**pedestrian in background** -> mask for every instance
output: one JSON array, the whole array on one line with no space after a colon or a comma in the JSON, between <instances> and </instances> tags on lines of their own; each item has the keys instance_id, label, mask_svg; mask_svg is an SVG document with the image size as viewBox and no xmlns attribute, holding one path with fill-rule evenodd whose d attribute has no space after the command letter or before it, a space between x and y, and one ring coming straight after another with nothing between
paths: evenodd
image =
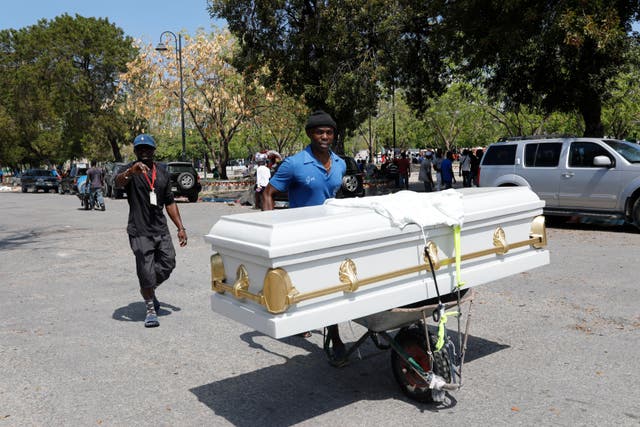
<instances>
[{"instance_id":1,"label":"pedestrian in background","mask_svg":"<svg viewBox=\"0 0 640 427\"><path fill-rule=\"evenodd\" d=\"M420 165L419 175L418 179L423 182L425 192L432 192L433 190L432 162L433 153L430 151L428 151L425 156Z\"/></svg>"},{"instance_id":2,"label":"pedestrian in background","mask_svg":"<svg viewBox=\"0 0 640 427\"><path fill-rule=\"evenodd\" d=\"M157 315L160 305L155 293L156 288L168 278L175 267L175 251L163 211L164 207L178 230L177 234L181 248L187 245L187 235L171 190L170 176L166 168L158 167L154 160L156 144L151 135L141 134L134 139L134 152L137 157L136 161L128 164L125 170L116 176L116 187L126 189L129 212L127 231L131 248L134 253L141 294L144 300L146 309L145 327L158 327L159 323Z\"/></svg>"},{"instance_id":3,"label":"pedestrian in background","mask_svg":"<svg viewBox=\"0 0 640 427\"><path fill-rule=\"evenodd\" d=\"M263 204L262 201L264 189L266 188L269 183L269 180L271 176L271 171L266 165L266 155L260 155L257 159L258 166L256 170L256 175L255 198L255 209L262 209Z\"/></svg>"},{"instance_id":4,"label":"pedestrian in background","mask_svg":"<svg viewBox=\"0 0 640 427\"><path fill-rule=\"evenodd\" d=\"M460 157L459 162L459 176L462 176L463 180L463 187L471 187L471 163L470 152L468 149L464 149Z\"/></svg>"},{"instance_id":5,"label":"pedestrian in background","mask_svg":"<svg viewBox=\"0 0 640 427\"><path fill-rule=\"evenodd\" d=\"M440 171L442 186L446 189L450 189L456 181L455 182L455 177L453 171L453 154L451 151L447 151L446 155L441 164L441 173Z\"/></svg>"},{"instance_id":6,"label":"pedestrian in background","mask_svg":"<svg viewBox=\"0 0 640 427\"><path fill-rule=\"evenodd\" d=\"M441 164L442 164L443 159L442 154L442 150L438 147L435 152L435 157L432 164L433 164L433 168L436 174L436 191L440 191L442 186Z\"/></svg>"},{"instance_id":7,"label":"pedestrian in background","mask_svg":"<svg viewBox=\"0 0 640 427\"><path fill-rule=\"evenodd\" d=\"M403 187L408 190L409 188L409 184L410 168L411 164L409 159L407 158L407 154L403 151L400 156L401 157L395 161L398 167L399 187Z\"/></svg>"},{"instance_id":8,"label":"pedestrian in background","mask_svg":"<svg viewBox=\"0 0 640 427\"><path fill-rule=\"evenodd\" d=\"M102 189L104 182L104 172L102 168L98 168L96 160L92 160L90 163L91 168L87 170L87 183L84 185L89 185L90 195L89 202L89 206L99 208L103 211L105 210L104 197L103 199Z\"/></svg>"},{"instance_id":9,"label":"pedestrian in background","mask_svg":"<svg viewBox=\"0 0 640 427\"><path fill-rule=\"evenodd\" d=\"M483 150L478 148L472 158L471 167L472 184L476 186L480 186L479 176L480 170L480 164L483 154Z\"/></svg>"}]
</instances>

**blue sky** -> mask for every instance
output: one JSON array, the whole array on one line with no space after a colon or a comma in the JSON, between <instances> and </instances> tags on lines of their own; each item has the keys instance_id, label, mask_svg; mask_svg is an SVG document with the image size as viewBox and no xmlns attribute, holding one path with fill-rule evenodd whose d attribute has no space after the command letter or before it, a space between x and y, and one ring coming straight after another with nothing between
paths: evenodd
<instances>
[{"instance_id":1,"label":"blue sky","mask_svg":"<svg viewBox=\"0 0 640 427\"><path fill-rule=\"evenodd\" d=\"M10 0L2 2L2 11L0 15L0 29L20 28L35 24L42 18L49 20L64 13L74 16L78 14L87 17L95 17L106 18L124 31L127 35L151 43L157 43L161 33L167 29L176 33L183 30L193 35L199 27L211 32L213 22L206 11L207 0L180 0L176 1L160 0ZM217 21L217 27L223 26L225 21Z\"/></svg>"},{"instance_id":2,"label":"blue sky","mask_svg":"<svg viewBox=\"0 0 640 427\"><path fill-rule=\"evenodd\" d=\"M213 23L206 10L207 0L178 0L174 1L164 0L3 0L2 11L0 15L0 29L19 28L35 24L41 18L51 19L64 13L71 15L79 14L86 17L107 17L113 23L124 30L126 34L149 43L157 43L161 33L167 29L176 33L183 30L192 35L200 28L210 31ZM220 27L224 26L224 21L215 21L216 26ZM637 21L633 27L635 31L640 31L640 26Z\"/></svg>"}]
</instances>

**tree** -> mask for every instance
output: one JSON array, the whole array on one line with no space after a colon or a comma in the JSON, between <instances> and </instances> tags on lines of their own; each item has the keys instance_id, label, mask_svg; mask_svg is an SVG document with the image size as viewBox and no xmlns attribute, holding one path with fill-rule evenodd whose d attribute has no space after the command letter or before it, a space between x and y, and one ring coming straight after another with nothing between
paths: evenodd
<instances>
[{"instance_id":1,"label":"tree","mask_svg":"<svg viewBox=\"0 0 640 427\"><path fill-rule=\"evenodd\" d=\"M235 50L235 41L227 31L207 35L201 31L193 38L185 35L185 43L182 47L183 75L185 119L191 130L200 137L221 174L221 178L226 179L226 166L229 159L229 144L240 129L267 107L270 94L255 80L248 80L231 65ZM156 52L152 46L142 47L139 56L129 64L128 71L121 76L121 87L125 108L147 119L151 127L173 129L179 119L177 114L180 99L179 80L179 68L175 62L175 53L170 45L167 54Z\"/></svg>"},{"instance_id":2,"label":"tree","mask_svg":"<svg viewBox=\"0 0 640 427\"><path fill-rule=\"evenodd\" d=\"M124 32L106 19L86 18L78 15L74 17L64 14L50 21L42 20L35 25L17 30L0 30L0 87L3 93L0 101L15 125L11 138L22 148L21 161L39 164L43 162L61 162L67 159L89 155L106 158L111 152L115 158L119 158L119 146L124 140L126 126L113 108L117 76L136 53L131 39L124 36Z\"/></svg>"},{"instance_id":3,"label":"tree","mask_svg":"<svg viewBox=\"0 0 640 427\"><path fill-rule=\"evenodd\" d=\"M299 151L303 142L303 131L305 121L310 112L301 99L286 94L278 84L271 91L267 99L268 105L258 114L252 120L255 147L254 151L274 150L283 155L289 155Z\"/></svg>"},{"instance_id":4,"label":"tree","mask_svg":"<svg viewBox=\"0 0 640 427\"><path fill-rule=\"evenodd\" d=\"M379 96L379 83L385 74L383 66L385 56L393 52L394 8L389 8L388 0L367 0L324 2L305 0L290 0L278 2L263 0L209 0L209 9L211 16L226 19L230 31L239 39L240 51L234 63L239 69L249 73L263 69L267 70L265 83L269 88L280 82L288 94L302 96L310 110L322 109L330 113L338 123L339 129L336 151L341 151L344 138L364 120L375 112Z\"/></svg>"},{"instance_id":5,"label":"tree","mask_svg":"<svg viewBox=\"0 0 640 427\"><path fill-rule=\"evenodd\" d=\"M584 136L603 136L604 132L601 116L603 103L611 94L611 81L626 63L626 54L632 40L630 36L631 24L638 16L640 3L619 0L609 2L568 0L559 2L514 0L509 2L493 2L485 0L465 0L444 3L438 25L449 50L455 53L455 62L466 76L486 85L493 99L502 101L508 108L526 105L550 113L554 111L570 112L578 111L584 119ZM414 73L429 72L423 68L415 68Z\"/></svg>"}]
</instances>

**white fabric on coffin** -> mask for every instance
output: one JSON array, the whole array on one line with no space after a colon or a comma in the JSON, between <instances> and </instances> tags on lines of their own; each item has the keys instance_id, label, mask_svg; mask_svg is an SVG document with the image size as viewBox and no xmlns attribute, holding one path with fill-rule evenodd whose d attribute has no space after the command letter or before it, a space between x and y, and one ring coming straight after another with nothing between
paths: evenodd
<instances>
[{"instance_id":1,"label":"white fabric on coffin","mask_svg":"<svg viewBox=\"0 0 640 427\"><path fill-rule=\"evenodd\" d=\"M464 216L462 194L452 189L430 193L421 193L405 190L388 195L343 199L329 199L325 201L325 205L371 209L381 215L390 219L393 225L402 229L409 224L417 224L422 228L433 225L445 224L450 226L463 224Z\"/></svg>"}]
</instances>

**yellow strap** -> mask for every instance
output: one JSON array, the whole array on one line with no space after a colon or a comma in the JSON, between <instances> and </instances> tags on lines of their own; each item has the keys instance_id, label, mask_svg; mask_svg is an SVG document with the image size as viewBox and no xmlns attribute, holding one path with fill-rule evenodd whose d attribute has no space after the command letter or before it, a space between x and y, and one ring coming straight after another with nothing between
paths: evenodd
<instances>
[{"instance_id":1,"label":"yellow strap","mask_svg":"<svg viewBox=\"0 0 640 427\"><path fill-rule=\"evenodd\" d=\"M458 288L462 288L465 284L461 279L461 244L460 240L461 233L461 229L459 225L453 226L454 236L455 261L456 271L456 279Z\"/></svg>"},{"instance_id":2,"label":"yellow strap","mask_svg":"<svg viewBox=\"0 0 640 427\"><path fill-rule=\"evenodd\" d=\"M436 352L440 351L444 345L445 325L448 319L448 316L458 316L461 314L456 311L447 312L442 314L438 326L438 330L437 341L435 347Z\"/></svg>"}]
</instances>

